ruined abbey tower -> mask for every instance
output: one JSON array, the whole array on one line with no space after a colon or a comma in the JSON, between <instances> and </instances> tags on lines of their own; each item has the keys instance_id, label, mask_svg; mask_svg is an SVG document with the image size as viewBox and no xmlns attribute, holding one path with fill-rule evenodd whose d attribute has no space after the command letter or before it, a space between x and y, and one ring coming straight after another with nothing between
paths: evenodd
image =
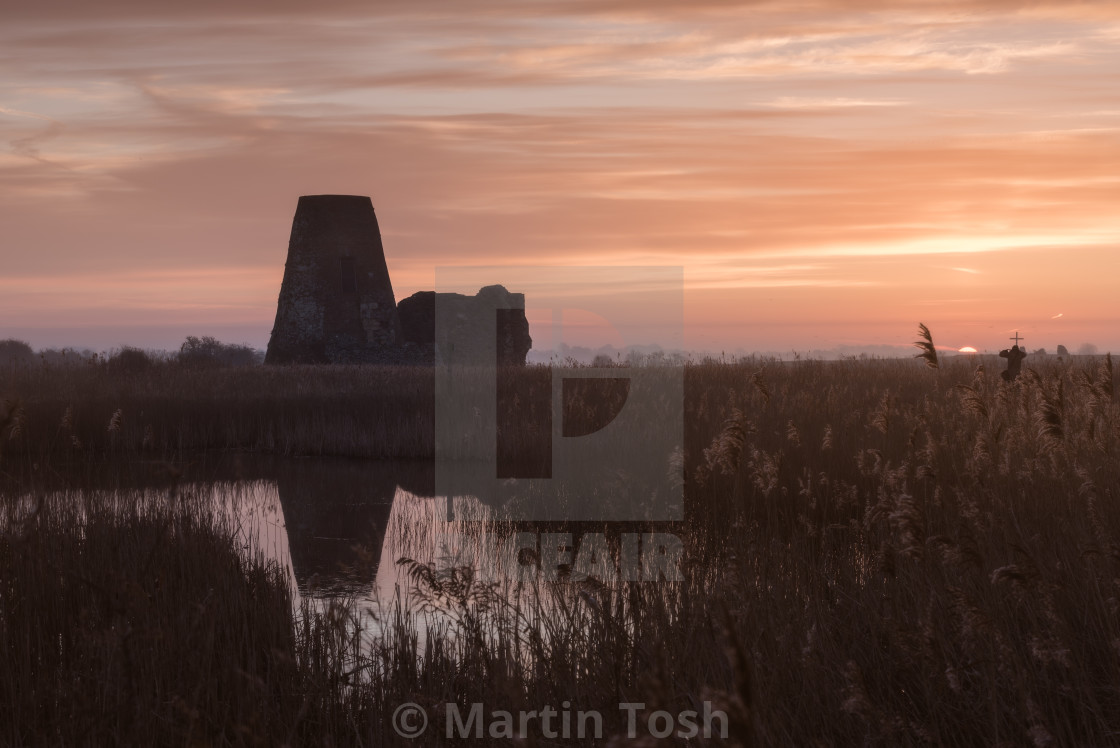
<instances>
[{"instance_id":1,"label":"ruined abbey tower","mask_svg":"<svg viewBox=\"0 0 1120 748\"><path fill-rule=\"evenodd\" d=\"M355 363L369 360L372 353L396 347L402 339L400 325L375 213L369 197L334 195L300 196L293 224L275 323L266 356L267 363Z\"/></svg>"},{"instance_id":2,"label":"ruined abbey tower","mask_svg":"<svg viewBox=\"0 0 1120 748\"><path fill-rule=\"evenodd\" d=\"M480 350L495 351L501 363L523 364L531 343L522 294L512 294L500 286L488 286L473 297L420 291L397 307L378 225L370 197L342 195L300 196L295 214L275 321L266 356L266 363L339 363L430 364L437 357L434 324L436 303L455 310L455 330L446 330L460 354L478 345ZM488 333L493 336L484 347L477 338Z\"/></svg>"}]
</instances>

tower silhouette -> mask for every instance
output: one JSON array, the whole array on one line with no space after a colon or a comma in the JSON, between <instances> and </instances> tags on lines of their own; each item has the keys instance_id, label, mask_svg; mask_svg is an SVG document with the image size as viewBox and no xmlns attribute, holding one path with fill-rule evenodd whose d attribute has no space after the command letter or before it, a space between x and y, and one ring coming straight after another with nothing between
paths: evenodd
<instances>
[{"instance_id":1,"label":"tower silhouette","mask_svg":"<svg viewBox=\"0 0 1120 748\"><path fill-rule=\"evenodd\" d=\"M375 211L369 196L317 195L300 197L293 221L284 276L280 292L276 316L266 356L266 363L391 363L403 337Z\"/></svg>"}]
</instances>

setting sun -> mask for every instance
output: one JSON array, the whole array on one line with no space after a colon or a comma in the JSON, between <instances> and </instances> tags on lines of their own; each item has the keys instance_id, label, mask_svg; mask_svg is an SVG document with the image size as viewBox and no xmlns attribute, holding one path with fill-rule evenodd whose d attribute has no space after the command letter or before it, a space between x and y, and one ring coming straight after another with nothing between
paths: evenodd
<instances>
[{"instance_id":1,"label":"setting sun","mask_svg":"<svg viewBox=\"0 0 1120 748\"><path fill-rule=\"evenodd\" d=\"M958 352L963 353L978 353L977 349L971 346L965 346L960 348Z\"/></svg>"}]
</instances>

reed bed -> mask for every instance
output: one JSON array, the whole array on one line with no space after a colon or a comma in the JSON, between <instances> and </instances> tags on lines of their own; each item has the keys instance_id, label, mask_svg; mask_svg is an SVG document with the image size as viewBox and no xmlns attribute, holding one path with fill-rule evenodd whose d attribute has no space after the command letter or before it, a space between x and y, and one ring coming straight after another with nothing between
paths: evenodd
<instances>
[{"instance_id":1,"label":"reed bed","mask_svg":"<svg viewBox=\"0 0 1120 748\"><path fill-rule=\"evenodd\" d=\"M240 631L238 643L199 661L234 663L266 684L215 702L194 700L201 725L168 716L167 743L245 744L252 735L305 744L401 745L388 720L398 705L415 701L440 727L445 702L514 711L562 705L603 712L604 737L562 744L624 745L620 701L645 702L645 711L696 709L706 700L729 716L729 737L712 745L1005 746L1110 745L1120 732L1120 411L1110 358L1028 358L1017 382L1001 381L998 358L961 357L930 366L915 360L702 362L685 369L685 522L673 528L686 544L683 582L564 581L488 582L468 566L418 556L405 563L410 587L370 613L347 601L285 618L279 579L253 589L262 573L224 550L199 568L223 600L220 629ZM142 718L123 715L124 654L57 662L60 641L109 641L122 653L124 635L111 606L86 619L55 602L60 584L58 548L86 541L66 515L46 506L28 521L27 498L15 501L0 544L4 642L18 662L5 686L26 717L7 733L9 743L42 729L46 742L68 743L54 723L65 719L61 706L37 713L18 692L21 682L74 694L98 661L114 700L77 702L90 728L122 731ZM101 569L70 563L126 604L151 605L141 563L113 559ZM134 555L165 558L145 537L176 538L165 519L117 519L103 518L135 546ZM423 394L419 378L389 371L345 370L332 374L338 387L364 376ZM37 440L12 449L13 409L8 409L3 460L31 459ZM187 620L206 594L199 584L179 597ZM362 638L362 615L379 615L376 638ZM426 745L455 744L436 728L423 739ZM125 390L101 393L107 410L118 397L137 397ZM415 606L437 608L446 614L424 620ZM39 637L30 621L57 620ZM98 595L93 591L77 608L96 609ZM236 388L215 374L214 393ZM162 620L153 630L172 631L177 623ZM176 546L171 560L195 557ZM143 657L163 658L154 643Z\"/></svg>"},{"instance_id":2,"label":"reed bed","mask_svg":"<svg viewBox=\"0 0 1120 748\"><path fill-rule=\"evenodd\" d=\"M173 459L208 450L243 450L288 455L327 455L384 459L427 457L432 453L433 382L431 368L340 366L240 367L190 366L175 362L155 362L139 371L118 371L105 364L87 362L68 366L36 365L0 367L0 420L6 412L18 427L13 434L10 424L1 448L12 460L21 455L33 461L49 455L55 462L150 457Z\"/></svg>"},{"instance_id":3,"label":"reed bed","mask_svg":"<svg viewBox=\"0 0 1120 748\"><path fill-rule=\"evenodd\" d=\"M5 503L0 540L0 716L0 743L7 745L104 745L245 744L286 738L299 726L291 717L301 708L291 597L282 570L241 554L232 529L220 526L186 495L157 501L129 499L107 501L74 492L47 499L25 496Z\"/></svg>"}]
</instances>

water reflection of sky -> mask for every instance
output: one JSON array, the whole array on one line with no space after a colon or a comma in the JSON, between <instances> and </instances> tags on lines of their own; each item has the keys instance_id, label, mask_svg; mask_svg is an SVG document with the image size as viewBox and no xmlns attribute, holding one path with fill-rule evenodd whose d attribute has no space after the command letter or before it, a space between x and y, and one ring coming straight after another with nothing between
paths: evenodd
<instances>
[{"instance_id":1,"label":"water reflection of sky","mask_svg":"<svg viewBox=\"0 0 1120 748\"><path fill-rule=\"evenodd\" d=\"M208 494L215 513L235 525L244 553L257 554L286 570L297 610L305 602L315 611L325 611L331 604L346 601L368 635L377 632L399 604L419 627L447 622L443 611L425 606L400 559L405 557L440 569L453 565L481 569L492 568L501 541L488 521L492 512L473 497L455 497L452 506L454 520L448 521L448 503L445 497L420 496L396 486L390 500L376 493L324 493L324 486L301 485L299 492L290 494L291 486L287 481L263 479L246 482L216 482L197 487Z\"/></svg>"},{"instance_id":2,"label":"water reflection of sky","mask_svg":"<svg viewBox=\"0 0 1120 748\"><path fill-rule=\"evenodd\" d=\"M143 507L174 506L201 513L211 512L219 526L229 526L242 554L275 563L287 577L297 612L305 605L317 613L345 601L367 635L375 635L399 610L420 631L430 624L444 627L450 619L446 608L428 606L400 560L405 557L441 570L455 565L478 571L481 582L496 581L499 599L516 607L515 615L523 621L545 613L546 600L570 593L551 585L520 584L510 565L511 523L498 519L494 510L474 497L433 497L431 465L327 459L259 459L240 456L228 463L199 467L189 480L168 480L165 472L130 472L127 477L102 476L80 491L48 491L47 498L73 510L74 521L81 523L88 506L147 512ZM13 521L34 511L35 499L31 494L15 498Z\"/></svg>"},{"instance_id":3,"label":"water reflection of sky","mask_svg":"<svg viewBox=\"0 0 1120 748\"><path fill-rule=\"evenodd\" d=\"M294 499L282 500L277 482L264 480L240 484L216 483L208 485L215 511L235 524L245 552L256 553L288 570L297 598L327 599L349 597L365 600L392 600L399 586L407 587L406 573L396 562L405 557L436 566L452 564L481 568L492 561L482 556L489 547L490 530L478 524L488 518L489 510L471 497L454 498L454 521L448 521L446 498L417 496L402 488L397 488L390 504L383 506L384 526L372 525L369 507L360 505L347 513L343 507L334 507L335 513L327 523L315 524L297 510L290 519L284 513ZM317 497L309 496L299 499L314 502Z\"/></svg>"}]
</instances>

